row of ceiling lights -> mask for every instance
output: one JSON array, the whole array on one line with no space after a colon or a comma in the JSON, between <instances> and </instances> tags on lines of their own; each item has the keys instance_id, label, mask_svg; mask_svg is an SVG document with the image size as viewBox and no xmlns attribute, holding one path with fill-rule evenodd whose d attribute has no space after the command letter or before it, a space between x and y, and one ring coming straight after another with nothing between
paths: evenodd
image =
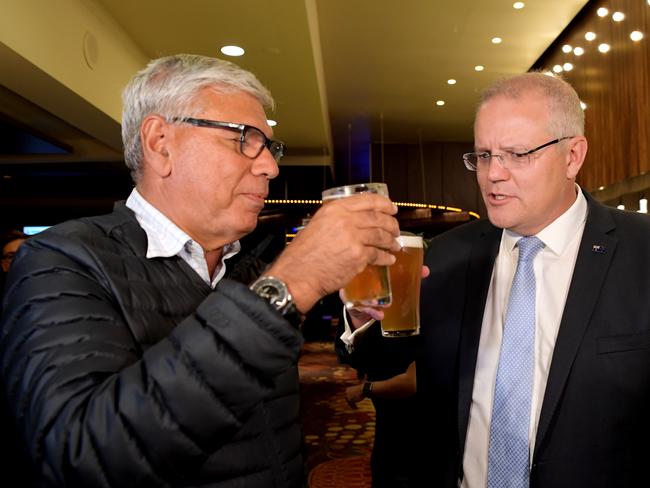
<instances>
[{"instance_id":1,"label":"row of ceiling lights","mask_svg":"<svg viewBox=\"0 0 650 488\"><path fill-rule=\"evenodd\" d=\"M576 56L581 56L585 53L585 49L579 45L574 47L568 44L562 45L562 51L566 54L572 53ZM557 64L553 66L552 71L555 73L560 73L564 71L571 71L574 67L572 63L566 61L563 65ZM643 31L634 30L629 35L630 39L635 42L641 41L644 37ZM616 10L611 16L613 21L618 22L622 22L626 17L624 13ZM611 47L608 43L600 43L597 48L600 53L606 53L610 51ZM609 16L609 10L604 7L598 8L596 14L602 18ZM594 41L597 37L596 33L589 31L585 33L584 37L586 41L590 42ZM648 5L650 5L650 0L647 0Z\"/></svg>"},{"instance_id":2,"label":"row of ceiling lights","mask_svg":"<svg viewBox=\"0 0 650 488\"><path fill-rule=\"evenodd\" d=\"M222 54L233 57L239 57L244 55L245 51L242 47L234 45L227 45L220 48ZM273 127L277 125L277 121L271 119L267 119L267 122L270 127Z\"/></svg>"},{"instance_id":3,"label":"row of ceiling lights","mask_svg":"<svg viewBox=\"0 0 650 488\"><path fill-rule=\"evenodd\" d=\"M515 10L520 10L525 7L525 3L521 1L517 1L512 5ZM500 37L493 37L490 41L494 44L501 44L504 40ZM485 67L482 65L477 65L473 68L477 72L481 72L485 70ZM441 99L436 101L435 104L439 107L445 106L445 101ZM450 85L454 85L457 83L456 79L447 79L447 83Z\"/></svg>"},{"instance_id":4,"label":"row of ceiling lights","mask_svg":"<svg viewBox=\"0 0 650 488\"><path fill-rule=\"evenodd\" d=\"M573 70L574 66L571 62L566 62L562 64L553 65L552 72L548 70L547 74L559 73L566 72ZM583 55L586 51L580 46L573 46L566 44L562 46L562 52L566 54L572 53L578 57ZM631 32L629 36L632 41L637 42L644 38L644 34L640 31L635 30ZM617 11L612 14L612 20L619 23L625 19L625 13ZM597 48L599 52L604 54L610 51L611 47L608 43L600 43ZM604 7L599 7L596 13L599 17L603 18L609 16L609 10ZM585 40L591 42L597 38L597 34L591 31L587 31L584 36ZM587 107L586 104L581 101L581 106L584 111ZM648 5L650 5L650 0L647 0Z\"/></svg>"}]
</instances>

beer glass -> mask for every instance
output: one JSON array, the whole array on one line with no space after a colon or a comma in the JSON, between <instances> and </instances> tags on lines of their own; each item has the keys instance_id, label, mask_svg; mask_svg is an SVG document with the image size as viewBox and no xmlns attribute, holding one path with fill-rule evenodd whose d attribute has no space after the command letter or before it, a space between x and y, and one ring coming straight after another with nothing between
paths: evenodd
<instances>
[{"instance_id":1,"label":"beer glass","mask_svg":"<svg viewBox=\"0 0 650 488\"><path fill-rule=\"evenodd\" d=\"M419 334L420 322L419 309L420 299L421 270L423 263L423 241L421 236L401 234L397 239L401 247L400 251L395 253L396 261L390 268L390 281L392 292L392 305L384 310L384 318L381 322L382 335L386 337L401 337Z\"/></svg>"},{"instance_id":2,"label":"beer glass","mask_svg":"<svg viewBox=\"0 0 650 488\"><path fill-rule=\"evenodd\" d=\"M370 307L385 306L391 303L391 291L387 266L368 265L361 273L356 276L344 287L343 292L344 303L347 308L358 307ZM380 183L363 183L361 184L347 185L326 190L322 193L323 205L340 198L344 198L361 193L375 193L388 197L388 192L386 184Z\"/></svg>"}]
</instances>

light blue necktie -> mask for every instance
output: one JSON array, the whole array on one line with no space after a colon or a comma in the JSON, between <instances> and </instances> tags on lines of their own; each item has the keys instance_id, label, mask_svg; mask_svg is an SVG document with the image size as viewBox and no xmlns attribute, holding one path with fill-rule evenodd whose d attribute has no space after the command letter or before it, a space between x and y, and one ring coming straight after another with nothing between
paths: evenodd
<instances>
[{"instance_id":1,"label":"light blue necktie","mask_svg":"<svg viewBox=\"0 0 650 488\"><path fill-rule=\"evenodd\" d=\"M545 245L535 236L521 238L517 244L519 248L519 258L508 301L497 373L490 430L490 439L488 461L488 488L523 488L529 486L529 431L534 362L535 311L536 284L533 266L534 257Z\"/></svg>"}]
</instances>

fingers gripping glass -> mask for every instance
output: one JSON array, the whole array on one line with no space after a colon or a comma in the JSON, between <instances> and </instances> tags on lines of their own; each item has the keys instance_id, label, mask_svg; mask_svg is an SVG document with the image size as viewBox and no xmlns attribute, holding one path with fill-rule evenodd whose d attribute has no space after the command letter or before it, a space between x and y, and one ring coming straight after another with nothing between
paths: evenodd
<instances>
[{"instance_id":1,"label":"fingers gripping glass","mask_svg":"<svg viewBox=\"0 0 650 488\"><path fill-rule=\"evenodd\" d=\"M558 143L564 140L572 138L574 136L568 136L555 139L528 151L522 152L505 151L501 154L493 154L487 151L467 153L463 154L463 160L466 168L471 171L475 171L487 168L492 158L496 157L503 168L508 169L517 168L527 166L530 162L530 156L539 150Z\"/></svg>"},{"instance_id":2,"label":"fingers gripping glass","mask_svg":"<svg viewBox=\"0 0 650 488\"><path fill-rule=\"evenodd\" d=\"M284 156L285 146L282 142L270 139L260 130L253 126L242 124L187 117L177 117L172 119L175 122L181 122L193 125L198 127L202 127L222 129L239 132L240 151L245 156L251 159L255 159L260 155L264 148L268 149L277 163Z\"/></svg>"}]
</instances>

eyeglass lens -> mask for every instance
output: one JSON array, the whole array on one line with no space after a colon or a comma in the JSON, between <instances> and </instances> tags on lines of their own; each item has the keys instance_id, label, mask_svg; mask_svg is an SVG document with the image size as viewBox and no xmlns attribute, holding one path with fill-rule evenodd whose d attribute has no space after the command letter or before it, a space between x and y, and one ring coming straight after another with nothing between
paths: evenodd
<instances>
[{"instance_id":1,"label":"eyeglass lens","mask_svg":"<svg viewBox=\"0 0 650 488\"><path fill-rule=\"evenodd\" d=\"M248 157L255 158L259 156L265 146L267 147L276 161L278 161L283 155L283 144L276 141L269 140L260 130L254 127L248 126L243 133L243 139L241 145L242 153Z\"/></svg>"}]
</instances>

